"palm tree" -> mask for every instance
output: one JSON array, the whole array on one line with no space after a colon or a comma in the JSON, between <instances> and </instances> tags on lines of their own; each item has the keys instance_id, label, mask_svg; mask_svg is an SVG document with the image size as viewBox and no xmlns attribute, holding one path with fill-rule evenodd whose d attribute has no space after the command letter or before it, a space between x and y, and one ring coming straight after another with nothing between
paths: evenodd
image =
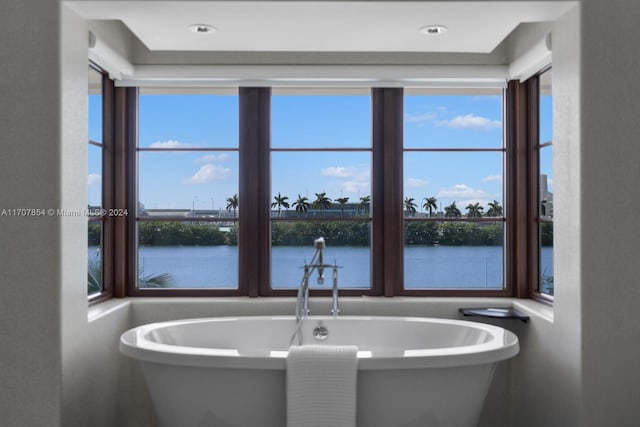
<instances>
[{"instance_id":1,"label":"palm tree","mask_svg":"<svg viewBox=\"0 0 640 427\"><path fill-rule=\"evenodd\" d=\"M145 275L140 274L138 278L138 287L143 288L167 288L175 286L175 277L170 273L157 273ZM95 261L90 260L88 264L88 293L90 294L100 292L102 291L102 264L99 260Z\"/></svg>"},{"instance_id":2,"label":"palm tree","mask_svg":"<svg viewBox=\"0 0 640 427\"><path fill-rule=\"evenodd\" d=\"M320 192L322 193L315 193L317 199L313 201L312 206L315 209L320 209L321 213L321 217L324 209L326 209L330 208L332 204L332 200L328 197L327 197L325 192Z\"/></svg>"},{"instance_id":3,"label":"palm tree","mask_svg":"<svg viewBox=\"0 0 640 427\"><path fill-rule=\"evenodd\" d=\"M299 214L306 213L309 207L308 198L300 195L299 193L298 196L297 200L293 204L297 213Z\"/></svg>"},{"instance_id":4,"label":"palm tree","mask_svg":"<svg viewBox=\"0 0 640 427\"><path fill-rule=\"evenodd\" d=\"M231 197L226 199L227 203L226 207L227 211L229 211L233 210L233 214L235 218L236 214L236 211L238 207L239 203L238 196L237 194L233 194L235 195Z\"/></svg>"},{"instance_id":5,"label":"palm tree","mask_svg":"<svg viewBox=\"0 0 640 427\"><path fill-rule=\"evenodd\" d=\"M485 215L488 217L501 217L503 213L503 209L500 205L500 204L501 203L496 200L492 202L488 203L489 208Z\"/></svg>"},{"instance_id":6,"label":"palm tree","mask_svg":"<svg viewBox=\"0 0 640 427\"><path fill-rule=\"evenodd\" d=\"M445 217L450 218L457 218L462 216L461 211L457 208L455 200L451 205L445 207Z\"/></svg>"},{"instance_id":7,"label":"palm tree","mask_svg":"<svg viewBox=\"0 0 640 427\"><path fill-rule=\"evenodd\" d=\"M175 280L172 274L168 273L159 273L155 274L151 274L139 277L138 282L138 287L143 288L166 288L170 287L175 286Z\"/></svg>"},{"instance_id":8,"label":"palm tree","mask_svg":"<svg viewBox=\"0 0 640 427\"><path fill-rule=\"evenodd\" d=\"M484 208L479 204L481 203L473 203L475 204L470 204L465 208L467 211L467 217L470 218L481 218L483 215Z\"/></svg>"},{"instance_id":9,"label":"palm tree","mask_svg":"<svg viewBox=\"0 0 640 427\"><path fill-rule=\"evenodd\" d=\"M423 204L423 208L428 211L430 218L432 215L434 210L437 210L437 199L434 197L430 197L428 198L424 198L425 203Z\"/></svg>"},{"instance_id":10,"label":"palm tree","mask_svg":"<svg viewBox=\"0 0 640 427\"><path fill-rule=\"evenodd\" d=\"M277 196L273 196L275 201L271 203L271 207L273 208L277 206L278 213L278 217L282 216L281 215L281 208L283 207L287 209L291 206L289 204L287 201L289 198L286 196L281 196L280 191Z\"/></svg>"},{"instance_id":11,"label":"palm tree","mask_svg":"<svg viewBox=\"0 0 640 427\"><path fill-rule=\"evenodd\" d=\"M102 264L100 260L96 261L89 260L88 267L88 293L91 294L103 291L102 290L102 275L101 268Z\"/></svg>"},{"instance_id":12,"label":"palm tree","mask_svg":"<svg viewBox=\"0 0 640 427\"><path fill-rule=\"evenodd\" d=\"M405 197L404 203L404 207L406 211L409 215L414 216L417 210L417 206L414 200L414 198Z\"/></svg>"},{"instance_id":13,"label":"palm tree","mask_svg":"<svg viewBox=\"0 0 640 427\"><path fill-rule=\"evenodd\" d=\"M344 198L340 198L336 199L336 203L337 201L340 205L341 213L342 218L344 215L344 205L348 202L349 198L347 197L342 197Z\"/></svg>"},{"instance_id":14,"label":"palm tree","mask_svg":"<svg viewBox=\"0 0 640 427\"><path fill-rule=\"evenodd\" d=\"M371 200L370 196L363 196L365 197L360 197L360 202L359 209L363 209L361 210L365 213L368 213L370 205Z\"/></svg>"}]
</instances>

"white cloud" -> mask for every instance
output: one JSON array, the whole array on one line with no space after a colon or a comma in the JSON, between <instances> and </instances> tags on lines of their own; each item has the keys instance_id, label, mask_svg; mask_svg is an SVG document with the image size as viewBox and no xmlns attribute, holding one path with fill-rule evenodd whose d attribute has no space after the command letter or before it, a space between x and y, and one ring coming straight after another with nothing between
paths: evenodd
<instances>
[{"instance_id":1,"label":"white cloud","mask_svg":"<svg viewBox=\"0 0 640 427\"><path fill-rule=\"evenodd\" d=\"M355 176L357 170L353 167L331 166L321 170L321 175L337 178L349 178Z\"/></svg>"},{"instance_id":2,"label":"white cloud","mask_svg":"<svg viewBox=\"0 0 640 427\"><path fill-rule=\"evenodd\" d=\"M221 154L217 155L213 154L205 155L196 159L194 162L196 164L219 163L223 162L229 159L229 155L225 153Z\"/></svg>"},{"instance_id":3,"label":"white cloud","mask_svg":"<svg viewBox=\"0 0 640 427\"><path fill-rule=\"evenodd\" d=\"M88 175L87 182L88 186L93 186L100 185L101 183L101 175L93 173Z\"/></svg>"},{"instance_id":4,"label":"white cloud","mask_svg":"<svg viewBox=\"0 0 640 427\"><path fill-rule=\"evenodd\" d=\"M331 193L338 194L342 196L352 197L357 194L368 194L370 191L370 169L369 165L355 165L351 166L331 166L320 170L321 174L326 177L333 178L332 182L327 183L327 191Z\"/></svg>"},{"instance_id":5,"label":"white cloud","mask_svg":"<svg viewBox=\"0 0 640 427\"><path fill-rule=\"evenodd\" d=\"M344 193L351 194L364 194L370 192L370 185L369 181L357 181L347 181L342 184L341 189Z\"/></svg>"},{"instance_id":6,"label":"white cloud","mask_svg":"<svg viewBox=\"0 0 640 427\"><path fill-rule=\"evenodd\" d=\"M490 199L490 195L486 192L482 190L474 189L470 187L465 184L457 184L452 187L443 189L438 193L437 198L451 199L461 201L467 202L474 201L481 201L485 200Z\"/></svg>"},{"instance_id":7,"label":"white cloud","mask_svg":"<svg viewBox=\"0 0 640 427\"><path fill-rule=\"evenodd\" d=\"M185 183L190 184L201 184L208 183L214 181L218 181L223 180L230 176L232 170L218 165L210 164L205 164L192 176L184 181Z\"/></svg>"},{"instance_id":8,"label":"white cloud","mask_svg":"<svg viewBox=\"0 0 640 427\"><path fill-rule=\"evenodd\" d=\"M502 179L502 175L498 175L490 175L483 178L482 179L481 181L485 183L490 182L497 181L501 181Z\"/></svg>"},{"instance_id":9,"label":"white cloud","mask_svg":"<svg viewBox=\"0 0 640 427\"><path fill-rule=\"evenodd\" d=\"M406 113L404 117L404 121L407 123L415 123L419 125L419 126L425 123L433 120L436 118L436 114L430 113L424 113L410 114Z\"/></svg>"},{"instance_id":10,"label":"white cloud","mask_svg":"<svg viewBox=\"0 0 640 427\"><path fill-rule=\"evenodd\" d=\"M168 140L166 141L159 141L153 142L150 146L150 148L161 148L165 149L186 148L191 148L194 146L191 144L185 143L175 140Z\"/></svg>"},{"instance_id":11,"label":"white cloud","mask_svg":"<svg viewBox=\"0 0 640 427\"><path fill-rule=\"evenodd\" d=\"M414 188L427 186L430 182L427 180L425 180L417 178L408 178L407 181L407 187L409 187Z\"/></svg>"},{"instance_id":12,"label":"white cloud","mask_svg":"<svg viewBox=\"0 0 640 427\"><path fill-rule=\"evenodd\" d=\"M450 120L439 121L436 125L447 127L453 129L467 129L487 131L492 129L501 128L502 124L500 120L490 120L490 119L472 114L468 114L463 116L457 116Z\"/></svg>"}]
</instances>

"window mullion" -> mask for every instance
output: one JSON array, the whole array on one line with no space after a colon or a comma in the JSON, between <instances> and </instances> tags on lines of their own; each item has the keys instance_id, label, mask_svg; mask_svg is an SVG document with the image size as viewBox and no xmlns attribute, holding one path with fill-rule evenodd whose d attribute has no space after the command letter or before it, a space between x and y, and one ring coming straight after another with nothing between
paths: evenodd
<instances>
[{"instance_id":1,"label":"window mullion","mask_svg":"<svg viewBox=\"0 0 640 427\"><path fill-rule=\"evenodd\" d=\"M137 88L116 88L114 97L115 133L113 149L114 163L114 209L124 209L128 214L128 216L114 216L114 258L116 262L114 268L115 296L120 297L133 294L136 287L137 275L137 242L135 229L136 207L136 187L137 165L135 149L137 145L137 129L138 93Z\"/></svg>"},{"instance_id":2,"label":"window mullion","mask_svg":"<svg viewBox=\"0 0 640 427\"><path fill-rule=\"evenodd\" d=\"M117 130L116 126L115 95L115 87L114 82L110 79L105 77L103 80L103 94L104 98L103 107L103 171L102 176L103 184L103 209L110 209L115 207L115 198L116 192L114 187L115 179L115 137ZM104 231L103 254L103 274L105 289L110 295L117 296L121 296L118 292L115 275L115 268L119 263L116 257L118 253L116 248L115 229L114 221L107 215L102 220Z\"/></svg>"},{"instance_id":3,"label":"window mullion","mask_svg":"<svg viewBox=\"0 0 640 427\"><path fill-rule=\"evenodd\" d=\"M509 159L507 163L508 187L508 205L511 212L508 218L508 248L509 278L513 288L514 297L529 298L532 284L537 282L537 271L534 267L537 259L537 247L532 213L535 203L537 171L534 166L536 153L532 141L537 141L537 88L531 80L524 83L510 81L507 91L507 130L506 137Z\"/></svg>"},{"instance_id":4,"label":"window mullion","mask_svg":"<svg viewBox=\"0 0 640 427\"><path fill-rule=\"evenodd\" d=\"M240 127L239 138L239 156L240 166L239 187L240 213L238 221L239 273L239 287L240 293L255 297L267 290L270 282L270 179L269 160L270 152L271 88L239 88Z\"/></svg>"},{"instance_id":5,"label":"window mullion","mask_svg":"<svg viewBox=\"0 0 640 427\"><path fill-rule=\"evenodd\" d=\"M399 293L404 284L403 263L403 215L402 211L403 187L403 88L376 88L372 90L373 154L373 194L372 201L373 223L373 290L383 290L383 294L389 297Z\"/></svg>"}]
</instances>

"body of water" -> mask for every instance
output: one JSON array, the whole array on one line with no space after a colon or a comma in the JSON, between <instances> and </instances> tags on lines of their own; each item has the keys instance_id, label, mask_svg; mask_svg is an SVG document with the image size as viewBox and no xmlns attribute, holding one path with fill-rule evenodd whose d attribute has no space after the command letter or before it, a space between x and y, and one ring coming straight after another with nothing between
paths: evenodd
<instances>
[{"instance_id":1,"label":"body of water","mask_svg":"<svg viewBox=\"0 0 640 427\"><path fill-rule=\"evenodd\" d=\"M503 248L494 246L485 247L453 246L412 246L405 249L405 286L412 289L437 288L480 289L501 289L503 284ZM175 286L182 288L233 288L237 287L238 259L236 246L214 246L190 247L140 247L139 252L139 268L141 276L164 273L170 273L175 280ZM324 253L325 263L332 264L336 262L341 268L337 271L340 288L369 288L371 281L371 268L370 249L366 247L328 247ZM312 247L273 247L272 252L272 282L275 289L297 288L302 278L304 263L310 261L314 251ZM553 276L553 248L542 248L542 272L548 276ZM310 281L312 288L331 288L331 271L325 271L325 286L317 285L315 277ZM91 257L96 257L96 248L90 248Z\"/></svg>"}]
</instances>

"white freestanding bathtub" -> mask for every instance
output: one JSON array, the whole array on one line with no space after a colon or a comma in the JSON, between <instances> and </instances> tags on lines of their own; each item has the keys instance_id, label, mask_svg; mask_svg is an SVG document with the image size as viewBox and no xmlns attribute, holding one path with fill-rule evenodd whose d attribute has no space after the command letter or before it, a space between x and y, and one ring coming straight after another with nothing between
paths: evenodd
<instances>
[{"instance_id":1,"label":"white freestanding bathtub","mask_svg":"<svg viewBox=\"0 0 640 427\"><path fill-rule=\"evenodd\" d=\"M361 427L476 426L497 362L515 356L519 350L518 339L513 333L492 325L465 321L429 318L344 316L337 319L318 316L303 320L301 331L304 344L358 345L357 400L357 426ZM151 324L132 329L121 335L120 352L140 361L160 425L166 427L286 427L286 356L296 321L293 316L192 319ZM321 342L313 336L319 326L329 331Z\"/></svg>"}]
</instances>

